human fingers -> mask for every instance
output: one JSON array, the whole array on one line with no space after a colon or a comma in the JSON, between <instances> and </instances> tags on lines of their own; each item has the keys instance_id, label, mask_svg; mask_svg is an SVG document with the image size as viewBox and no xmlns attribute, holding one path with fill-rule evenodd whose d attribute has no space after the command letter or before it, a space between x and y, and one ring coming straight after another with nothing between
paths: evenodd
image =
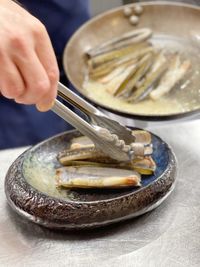
<instances>
[{"instance_id":1,"label":"human fingers","mask_svg":"<svg viewBox=\"0 0 200 267\"><path fill-rule=\"evenodd\" d=\"M10 99L15 99L21 96L25 91L25 87L24 82L19 71L16 66L9 57L2 55L2 53L0 53L0 75L1 73L0 80L0 91L3 96ZM0 51L2 51L1 48Z\"/></svg>"}]
</instances>

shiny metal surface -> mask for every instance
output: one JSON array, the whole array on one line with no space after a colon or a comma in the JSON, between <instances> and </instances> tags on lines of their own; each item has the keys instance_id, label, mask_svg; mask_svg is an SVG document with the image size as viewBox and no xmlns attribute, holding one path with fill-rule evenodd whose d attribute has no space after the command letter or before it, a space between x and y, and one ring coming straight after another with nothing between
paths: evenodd
<instances>
[{"instance_id":1,"label":"shiny metal surface","mask_svg":"<svg viewBox=\"0 0 200 267\"><path fill-rule=\"evenodd\" d=\"M149 121L126 118L117 114L111 112L101 108L100 109L105 115L109 117L113 120L117 121L122 124L127 126L128 127L148 128L161 126L166 124L171 125L182 122L185 122L193 120L200 119L200 113L195 114L188 117L185 117L174 120L159 121Z\"/></svg>"},{"instance_id":2,"label":"shiny metal surface","mask_svg":"<svg viewBox=\"0 0 200 267\"><path fill-rule=\"evenodd\" d=\"M97 16L86 23L76 31L67 44L63 56L63 60L64 68L68 78L74 86L80 93L94 104L111 112L127 118L149 121L161 121L189 117L200 112L199 76L197 75L189 90L179 90L171 96L174 99L179 99L182 107L182 111L177 111L170 109L163 113L150 114L149 112L131 110L127 111L123 110L120 105L113 107L111 99L110 103L102 101L102 98L89 93L83 86L88 67L86 63L85 56L86 51L91 49L102 43L133 29L130 23L123 15L123 6L110 10ZM163 1L142 2L144 13L140 18L139 23L135 29L146 27L152 29L154 34L152 42L162 47L167 47L173 50L178 51L186 55L191 61L194 69L199 70L199 39L200 7L181 3L175 1L171 2Z\"/></svg>"},{"instance_id":3,"label":"shiny metal surface","mask_svg":"<svg viewBox=\"0 0 200 267\"><path fill-rule=\"evenodd\" d=\"M86 232L71 232L67 233L61 232L54 232L24 221L9 209L6 200L3 187L4 178L7 170L11 163L24 149L9 150L0 152L0 161L1 165L0 180L0 238L1 242L0 251L0 266L6 267L39 266L41 267L56 266L60 267L65 266L72 267L109 266L116 267L120 266L129 267L194 267L200 266L200 181L199 177L200 169L200 120L171 125L167 125L156 127L150 129L157 134L172 146L178 159L179 167L178 181L175 190L169 198L159 207L154 211L137 219L122 223L115 226L98 229Z\"/></svg>"},{"instance_id":4,"label":"shiny metal surface","mask_svg":"<svg viewBox=\"0 0 200 267\"><path fill-rule=\"evenodd\" d=\"M121 139L125 141L125 143L129 144L135 141L135 139L132 134L131 131L122 125L120 125L118 121L110 119L110 117L108 117L98 109L85 100L74 92L62 84L58 82L58 95L63 99L80 110L80 111L86 115L90 125L98 126L107 128L109 130L113 133L115 134Z\"/></svg>"},{"instance_id":5,"label":"shiny metal surface","mask_svg":"<svg viewBox=\"0 0 200 267\"><path fill-rule=\"evenodd\" d=\"M63 104L57 99L55 101L54 106L50 109L54 112L77 129L84 135L88 136L98 147L112 158L122 161L126 161L132 158L135 151L129 145L135 141L135 138L130 130L124 126L118 123L118 121L114 121L108 117L103 113L93 106L88 102L61 83L58 83L58 95L63 99L80 110L87 117L87 121L84 120ZM105 132L105 127L108 131ZM118 142L122 140L124 142ZM113 134L118 135L114 136Z\"/></svg>"}]
</instances>

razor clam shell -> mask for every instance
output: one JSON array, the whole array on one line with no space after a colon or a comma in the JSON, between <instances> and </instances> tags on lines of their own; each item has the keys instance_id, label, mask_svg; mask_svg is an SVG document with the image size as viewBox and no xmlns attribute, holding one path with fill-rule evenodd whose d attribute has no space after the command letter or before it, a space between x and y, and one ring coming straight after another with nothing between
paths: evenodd
<instances>
[{"instance_id":1,"label":"razor clam shell","mask_svg":"<svg viewBox=\"0 0 200 267\"><path fill-rule=\"evenodd\" d=\"M132 133L135 137L135 142L140 143L147 144L151 144L152 140L151 134L147 131L141 130L133 130Z\"/></svg>"},{"instance_id":2,"label":"razor clam shell","mask_svg":"<svg viewBox=\"0 0 200 267\"><path fill-rule=\"evenodd\" d=\"M152 30L148 28L141 28L143 29L139 29L128 32L118 37L112 38L111 40L107 41L100 45L87 51L87 53L86 53L89 57L93 57L110 51L114 49L118 49L131 43L137 43L142 42L146 40L151 37L152 33Z\"/></svg>"},{"instance_id":3,"label":"razor clam shell","mask_svg":"<svg viewBox=\"0 0 200 267\"><path fill-rule=\"evenodd\" d=\"M60 186L68 188L117 188L135 186L140 186L141 177L139 173L133 171L121 169L109 168L81 166L81 167L74 166L72 167L65 167L57 169L56 176L57 186Z\"/></svg>"},{"instance_id":4,"label":"razor clam shell","mask_svg":"<svg viewBox=\"0 0 200 267\"><path fill-rule=\"evenodd\" d=\"M120 48L121 49L111 51L101 55L96 56L88 60L88 66L90 70L96 68L102 64L104 64L128 55L135 52L136 54L143 49L151 47L150 44L146 43L141 43L139 44L131 44L128 46Z\"/></svg>"},{"instance_id":5,"label":"razor clam shell","mask_svg":"<svg viewBox=\"0 0 200 267\"><path fill-rule=\"evenodd\" d=\"M146 156L149 156L153 154L153 145L151 144L146 146L145 147L144 155Z\"/></svg>"},{"instance_id":6,"label":"razor clam shell","mask_svg":"<svg viewBox=\"0 0 200 267\"><path fill-rule=\"evenodd\" d=\"M109 82L107 85L107 92L113 95L120 91L123 91L124 87L126 84L131 78L138 69L144 57L148 55L148 53L149 53L153 52L153 48L151 46L150 48L144 49L140 51L139 50L137 54L133 55L135 56L133 57L138 56L137 61L136 63L126 67L127 66L123 66L124 70L121 70L121 73L109 81ZM103 77L102 80L104 79ZM112 76L110 77L112 78ZM126 91L128 91L127 89ZM143 58L142 57L143 55ZM138 61L139 60L141 61ZM100 81L101 83L101 80Z\"/></svg>"},{"instance_id":7,"label":"razor clam shell","mask_svg":"<svg viewBox=\"0 0 200 267\"><path fill-rule=\"evenodd\" d=\"M70 149L64 151L60 153L61 157L59 159L60 163L65 166L90 166L103 167L118 168L138 171L141 174L151 174L156 170L156 165L150 155L153 153L153 148L151 142L152 142L150 133L146 131L142 130L133 130L132 133L135 137L135 145L139 145L139 146L143 145L144 154L149 156L138 157L142 154L141 153L130 162L119 162L108 157L103 154L101 156L94 154L89 153L84 155L82 153L82 160L79 156L80 152L77 151L77 149L85 148L86 149L94 148L94 144L92 142L89 138L84 136L78 137L72 139ZM75 156L72 161L70 157L65 157L67 152L73 153L74 151L77 153L78 157ZM75 149L72 148L75 146Z\"/></svg>"},{"instance_id":8,"label":"razor clam shell","mask_svg":"<svg viewBox=\"0 0 200 267\"><path fill-rule=\"evenodd\" d=\"M142 158L135 158L131 163L133 167L134 165L134 168L142 167L143 168L150 169L154 171L156 170L156 164L152 157L150 156L146 156Z\"/></svg>"},{"instance_id":9,"label":"razor clam shell","mask_svg":"<svg viewBox=\"0 0 200 267\"><path fill-rule=\"evenodd\" d=\"M156 169L156 165L154 161L151 156L146 156L142 158L136 158L130 162L114 162L112 161L105 163L90 161L70 161L66 162L64 166L77 166L81 167L82 166L86 166L103 167L120 169L133 170L138 172L141 174L152 174Z\"/></svg>"},{"instance_id":10,"label":"razor clam shell","mask_svg":"<svg viewBox=\"0 0 200 267\"><path fill-rule=\"evenodd\" d=\"M106 160L106 158L107 158L105 154L97 149L93 144L85 146L84 146L73 149L68 149L59 153L57 157L60 163L63 164L68 161L79 160L83 160L90 159L92 158L97 160L102 158L102 160Z\"/></svg>"},{"instance_id":11,"label":"razor clam shell","mask_svg":"<svg viewBox=\"0 0 200 267\"><path fill-rule=\"evenodd\" d=\"M163 51L160 51L155 58L151 69L150 72L149 72L147 77L149 76L160 68L167 60L167 58L165 56Z\"/></svg>"},{"instance_id":12,"label":"razor clam shell","mask_svg":"<svg viewBox=\"0 0 200 267\"><path fill-rule=\"evenodd\" d=\"M131 66L127 64L127 68L123 65L124 66L120 66L116 68L111 72L105 76L104 76L97 80L101 83L104 84L112 83L112 81L117 79L120 76L124 75L124 74L128 67L129 69ZM112 94L115 93L111 90L106 90ZM111 86L107 87L110 88L110 87Z\"/></svg>"},{"instance_id":13,"label":"razor clam shell","mask_svg":"<svg viewBox=\"0 0 200 267\"><path fill-rule=\"evenodd\" d=\"M137 65L136 68L131 71L118 87L115 92L114 95L115 96L122 96L122 95L130 93L131 89L132 91L134 87L139 80L143 77L150 67L151 66L151 62L152 54L150 53L143 57Z\"/></svg>"},{"instance_id":14,"label":"razor clam shell","mask_svg":"<svg viewBox=\"0 0 200 267\"><path fill-rule=\"evenodd\" d=\"M71 144L70 148L72 149L72 147L74 144L78 144L84 146L93 144L92 140L88 137L86 136L79 136L81 137L76 137L71 140Z\"/></svg>"},{"instance_id":15,"label":"razor clam shell","mask_svg":"<svg viewBox=\"0 0 200 267\"><path fill-rule=\"evenodd\" d=\"M117 160L113 159L112 159L96 148L89 138L87 139L87 137L83 136L83 140L81 140L81 137L77 138L77 141L75 137L69 149L67 149L59 153L57 157L58 161L63 165L67 165L70 163L68 162L77 161L89 161L103 163L111 162L114 163L118 162ZM87 142L87 144L83 144L86 143Z\"/></svg>"},{"instance_id":16,"label":"razor clam shell","mask_svg":"<svg viewBox=\"0 0 200 267\"><path fill-rule=\"evenodd\" d=\"M76 138L72 139L71 143L70 148L63 151L59 153L57 157L59 161L62 165L67 165L70 163L68 162L77 161L87 161L103 163L115 163L119 161L117 161L112 159L96 148L93 143L88 137L83 136ZM135 143L131 144L134 146L134 155L135 157L142 156L151 155L153 151L152 147L150 146L151 142L151 136L148 132L144 131L136 130L137 131L132 131L132 133L135 137L136 139Z\"/></svg>"},{"instance_id":17,"label":"razor clam shell","mask_svg":"<svg viewBox=\"0 0 200 267\"><path fill-rule=\"evenodd\" d=\"M137 102L142 100L148 96L153 89L153 85L158 82L158 81L165 72L166 70L167 72L168 62L165 62L162 66L151 74L151 76L148 76L145 80L143 85L132 93L132 95L126 100L129 102Z\"/></svg>"},{"instance_id":18,"label":"razor clam shell","mask_svg":"<svg viewBox=\"0 0 200 267\"><path fill-rule=\"evenodd\" d=\"M143 157L149 155L153 154L152 153L152 149L150 146L150 148L142 143L137 143L135 142L131 144L131 147L134 151L134 155L137 157Z\"/></svg>"},{"instance_id":19,"label":"razor clam shell","mask_svg":"<svg viewBox=\"0 0 200 267\"><path fill-rule=\"evenodd\" d=\"M165 56L163 51L161 51L157 53L157 56L156 54L152 65L151 68L145 77L139 81L138 82L136 85L137 90L138 89L141 88L144 84L146 80L147 79L151 77L151 75L162 67L162 65L166 63L167 59Z\"/></svg>"},{"instance_id":20,"label":"razor clam shell","mask_svg":"<svg viewBox=\"0 0 200 267\"><path fill-rule=\"evenodd\" d=\"M141 159L134 159L132 162L133 170L137 171L138 172L143 175L149 175L154 173L156 169L156 164L152 157L148 156L149 157L145 157Z\"/></svg>"},{"instance_id":21,"label":"razor clam shell","mask_svg":"<svg viewBox=\"0 0 200 267\"><path fill-rule=\"evenodd\" d=\"M151 144L152 140L151 133L147 131L143 130L132 130L132 134L135 138L135 142L137 143L150 144ZM74 138L71 140L71 144L70 149L71 149L73 144L78 144L82 146L83 147L88 145L92 145L94 146L93 142L87 137L85 136L82 136Z\"/></svg>"},{"instance_id":22,"label":"razor clam shell","mask_svg":"<svg viewBox=\"0 0 200 267\"><path fill-rule=\"evenodd\" d=\"M156 100L160 98L162 96L170 92L173 88L186 74L191 65L191 63L189 60L185 60L182 64L180 61L180 59L179 55L176 55L172 61L170 65L168 70L161 79L159 85L150 93L150 97L152 100Z\"/></svg>"},{"instance_id":23,"label":"razor clam shell","mask_svg":"<svg viewBox=\"0 0 200 267\"><path fill-rule=\"evenodd\" d=\"M112 72L119 68L123 68L121 72L125 70L128 67L136 64L144 52L142 51L139 52L141 53L134 53L130 55L120 58L121 59L111 61L101 65L96 68L92 69L89 69L89 77L93 79L98 79L101 83L101 78L103 78L107 75L113 74L112 73Z\"/></svg>"},{"instance_id":24,"label":"razor clam shell","mask_svg":"<svg viewBox=\"0 0 200 267\"><path fill-rule=\"evenodd\" d=\"M105 76L110 74L118 68L122 67L122 71L123 70L127 69L125 68L133 64L136 64L139 59L140 56L136 57L133 52L133 56L124 57L117 60L114 60L110 62L105 63L94 69L89 69L89 77L94 80L96 79L100 79Z\"/></svg>"},{"instance_id":25,"label":"razor clam shell","mask_svg":"<svg viewBox=\"0 0 200 267\"><path fill-rule=\"evenodd\" d=\"M128 78L129 77L135 73L137 69L138 64L135 64L126 68L124 68L124 71L114 79L111 80L109 84L107 84L107 88L106 91L112 95L114 96L119 89Z\"/></svg>"}]
</instances>

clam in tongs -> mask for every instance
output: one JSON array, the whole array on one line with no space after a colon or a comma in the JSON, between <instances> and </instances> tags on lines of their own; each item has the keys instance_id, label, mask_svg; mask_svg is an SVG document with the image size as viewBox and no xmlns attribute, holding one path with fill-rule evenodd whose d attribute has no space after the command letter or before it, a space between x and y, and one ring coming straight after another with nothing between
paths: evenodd
<instances>
[{"instance_id":1,"label":"clam in tongs","mask_svg":"<svg viewBox=\"0 0 200 267\"><path fill-rule=\"evenodd\" d=\"M87 122L82 118L76 114L58 100L56 99L51 111L53 111L77 129L84 135L90 138L98 149L102 151L110 157L119 161L130 161L139 154L143 154L140 156L145 156L145 151L144 144L135 144L135 137L129 129L123 126L116 121L109 118L93 106L77 95L69 89L60 83L58 83L58 96L77 108L87 116Z\"/></svg>"}]
</instances>

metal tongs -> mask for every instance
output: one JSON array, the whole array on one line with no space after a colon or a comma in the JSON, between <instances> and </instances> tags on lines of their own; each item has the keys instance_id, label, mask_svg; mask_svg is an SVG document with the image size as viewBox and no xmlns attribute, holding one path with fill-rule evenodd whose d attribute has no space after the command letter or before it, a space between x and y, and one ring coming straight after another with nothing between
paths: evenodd
<instances>
[{"instance_id":1,"label":"metal tongs","mask_svg":"<svg viewBox=\"0 0 200 267\"><path fill-rule=\"evenodd\" d=\"M134 151L130 144L135 143L135 138L129 129L115 121L109 118L89 103L62 84L58 82L58 96L77 108L86 115L88 121L86 121L72 111L58 100L56 98L52 111L54 112L81 132L84 136L85 135L90 138L99 149L112 158L121 161L130 161L134 156Z\"/></svg>"}]
</instances>

